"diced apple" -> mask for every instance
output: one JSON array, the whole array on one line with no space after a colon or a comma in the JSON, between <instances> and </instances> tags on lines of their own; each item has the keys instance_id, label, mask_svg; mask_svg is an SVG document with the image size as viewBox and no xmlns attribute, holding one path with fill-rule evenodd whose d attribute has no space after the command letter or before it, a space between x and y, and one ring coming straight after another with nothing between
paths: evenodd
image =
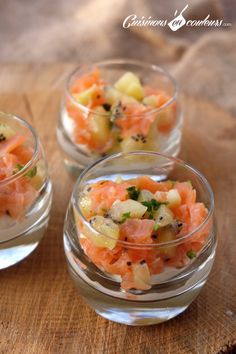
<instances>
[{"instance_id":1,"label":"diced apple","mask_svg":"<svg viewBox=\"0 0 236 354\"><path fill-rule=\"evenodd\" d=\"M119 238L119 226L113 222L110 218L105 218L102 216L98 216L98 215L90 219L91 226L98 232L92 231L87 226L85 229L85 236L89 238L94 244L95 246L100 247L105 247L110 249L111 250L115 247Z\"/></svg>"},{"instance_id":2,"label":"diced apple","mask_svg":"<svg viewBox=\"0 0 236 354\"><path fill-rule=\"evenodd\" d=\"M125 94L135 98L136 99L141 101L144 96L144 91L139 79L136 75L131 72L127 72L123 75L122 75L120 79L115 83L114 87Z\"/></svg>"},{"instance_id":3,"label":"diced apple","mask_svg":"<svg viewBox=\"0 0 236 354\"><path fill-rule=\"evenodd\" d=\"M143 263L141 264L134 264L132 267L133 273L134 285L137 290L147 290L151 288L151 278L149 269L147 263Z\"/></svg>"},{"instance_id":4,"label":"diced apple","mask_svg":"<svg viewBox=\"0 0 236 354\"><path fill-rule=\"evenodd\" d=\"M173 227L171 226L167 226L158 230L158 235L157 237L158 243L164 243L172 241L176 239L176 234ZM173 257L175 254L176 250L176 246L168 246L166 247L160 248L161 253L165 254L166 257Z\"/></svg>"},{"instance_id":5,"label":"diced apple","mask_svg":"<svg viewBox=\"0 0 236 354\"><path fill-rule=\"evenodd\" d=\"M124 217L128 214L130 218L140 218L144 215L147 210L147 207L136 201L131 199L129 199L125 201L118 201L114 202L109 213L109 214L113 220L118 221L118 222L123 221Z\"/></svg>"},{"instance_id":6,"label":"diced apple","mask_svg":"<svg viewBox=\"0 0 236 354\"><path fill-rule=\"evenodd\" d=\"M96 113L91 113L89 117L90 121L89 120L89 125L92 136L95 141L101 144L104 143L104 144L109 140L111 132L109 116L103 107L99 107L96 109Z\"/></svg>"},{"instance_id":7,"label":"diced apple","mask_svg":"<svg viewBox=\"0 0 236 354\"><path fill-rule=\"evenodd\" d=\"M155 225L158 227L162 227L166 226L170 224L174 221L174 217L172 212L166 205L162 204L159 208L155 214Z\"/></svg>"},{"instance_id":8,"label":"diced apple","mask_svg":"<svg viewBox=\"0 0 236 354\"><path fill-rule=\"evenodd\" d=\"M138 198L138 202L150 201L151 199L155 199L155 197L153 193L152 193L148 190L141 190Z\"/></svg>"},{"instance_id":9,"label":"diced apple","mask_svg":"<svg viewBox=\"0 0 236 354\"><path fill-rule=\"evenodd\" d=\"M162 203L167 202L167 192L162 191L158 191L154 193L156 194L154 195L156 200Z\"/></svg>"},{"instance_id":10,"label":"diced apple","mask_svg":"<svg viewBox=\"0 0 236 354\"><path fill-rule=\"evenodd\" d=\"M181 198L179 193L177 189L172 189L167 192L167 199L168 207L170 207L170 208L179 206L181 203Z\"/></svg>"}]
</instances>

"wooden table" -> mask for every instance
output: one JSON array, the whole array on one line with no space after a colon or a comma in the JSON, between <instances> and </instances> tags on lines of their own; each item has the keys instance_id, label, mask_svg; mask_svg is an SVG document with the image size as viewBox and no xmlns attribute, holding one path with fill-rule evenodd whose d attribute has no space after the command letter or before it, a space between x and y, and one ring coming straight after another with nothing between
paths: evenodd
<instances>
[{"instance_id":1,"label":"wooden table","mask_svg":"<svg viewBox=\"0 0 236 354\"><path fill-rule=\"evenodd\" d=\"M236 120L225 110L204 98L184 95L185 115L185 122L181 157L190 162L203 172L211 184L215 193L219 243L216 260L208 282L198 298L185 313L174 319L161 325L146 327L129 327L110 322L96 315L83 301L68 276L62 243L62 231L65 212L73 184L67 175L62 162L56 140L55 129L59 111L59 102L65 76L75 65L67 64L1 65L0 80L0 109L20 115L32 123L38 132L45 148L54 185L54 196L50 224L43 240L36 251L19 265L0 271L0 353L40 354L51 353L133 354L162 354L175 353L179 354L196 353L202 354L217 353L227 344L231 345L236 339L236 209Z\"/></svg>"}]
</instances>

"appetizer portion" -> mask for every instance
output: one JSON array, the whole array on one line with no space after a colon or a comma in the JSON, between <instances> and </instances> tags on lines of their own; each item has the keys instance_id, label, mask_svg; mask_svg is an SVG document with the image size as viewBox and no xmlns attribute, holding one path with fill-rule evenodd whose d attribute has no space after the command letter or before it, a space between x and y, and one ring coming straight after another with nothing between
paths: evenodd
<instances>
[{"instance_id":1,"label":"appetizer portion","mask_svg":"<svg viewBox=\"0 0 236 354\"><path fill-rule=\"evenodd\" d=\"M166 273L168 278L171 271L178 271L190 264L198 255L208 238L209 230L209 225L204 226L185 239L183 236L189 234L204 222L208 214L208 210L202 202L196 201L196 192L190 181L182 182L168 180L163 182L159 182L147 176L141 176L134 179L123 180L120 176L116 181L104 180L87 185L79 197L79 207L84 217L89 223L85 223L74 207L75 217L80 243L86 255L99 269L113 276L118 276L121 281L121 288L125 290L133 289L140 290L149 290L157 281L162 273L162 280Z\"/></svg>"},{"instance_id":2,"label":"appetizer portion","mask_svg":"<svg viewBox=\"0 0 236 354\"><path fill-rule=\"evenodd\" d=\"M74 100L68 98L66 102L64 125L70 135L73 142L83 147L88 151L101 156L120 151L126 152L137 150L152 150L156 151L161 149L160 145L166 140L176 124L176 102L170 103L171 98L169 94L162 90L142 84L140 78L132 72L125 72L114 84L104 81L99 70L95 70L78 78L69 90ZM83 109L87 107L87 111Z\"/></svg>"},{"instance_id":3,"label":"appetizer portion","mask_svg":"<svg viewBox=\"0 0 236 354\"><path fill-rule=\"evenodd\" d=\"M39 190L43 182L43 171L39 164L31 168L26 170L25 174L24 174L18 178L9 179L18 173L31 160L34 150L27 144L27 137L15 131L9 126L6 124L0 123L0 217L7 215L15 219L22 217L26 211L36 198Z\"/></svg>"}]
</instances>

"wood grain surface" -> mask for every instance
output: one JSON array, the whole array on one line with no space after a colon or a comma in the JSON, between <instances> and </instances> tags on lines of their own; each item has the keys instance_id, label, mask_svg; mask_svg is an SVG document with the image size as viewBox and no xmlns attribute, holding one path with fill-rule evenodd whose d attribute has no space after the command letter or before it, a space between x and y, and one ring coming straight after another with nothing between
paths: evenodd
<instances>
[{"instance_id":1,"label":"wood grain surface","mask_svg":"<svg viewBox=\"0 0 236 354\"><path fill-rule=\"evenodd\" d=\"M204 173L214 190L216 203L216 217L218 225L218 248L216 260L208 282L197 299L182 315L164 324L147 327L129 327L110 322L98 316L84 303L69 277L63 252L62 239L63 221L73 182L67 175L62 162L56 140L55 130L59 112L59 103L65 76L74 67L73 63L64 64L2 65L0 75L0 109L17 114L31 122L37 130L46 151L54 187L54 197L49 227L40 245L33 254L16 266L0 271L0 353L41 354L49 353L82 354L169 354L216 354L227 344L236 340L236 269L235 265L236 253L236 120L223 108L201 96L184 95L185 121L181 157L194 165Z\"/></svg>"}]
</instances>

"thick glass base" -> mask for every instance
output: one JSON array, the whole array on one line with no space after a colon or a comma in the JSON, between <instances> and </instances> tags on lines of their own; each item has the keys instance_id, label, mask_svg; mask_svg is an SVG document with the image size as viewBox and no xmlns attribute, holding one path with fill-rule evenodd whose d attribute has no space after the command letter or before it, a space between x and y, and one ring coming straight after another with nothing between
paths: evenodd
<instances>
[{"instance_id":1,"label":"thick glass base","mask_svg":"<svg viewBox=\"0 0 236 354\"><path fill-rule=\"evenodd\" d=\"M75 272L72 267L69 267L71 276L77 287L87 303L96 311L96 313L109 320L123 324L135 326L143 326L161 323L171 319L175 317L187 309L187 308L197 296L200 292L205 283L207 278L206 276L193 286L184 292L165 299L153 301L137 301L130 299L122 299L105 294L92 287L83 281Z\"/></svg>"},{"instance_id":2,"label":"thick glass base","mask_svg":"<svg viewBox=\"0 0 236 354\"><path fill-rule=\"evenodd\" d=\"M168 320L182 313L194 300L198 295L205 283L211 270L214 260L216 245L215 235L213 235L212 242L207 245L205 250L192 265L181 271L177 274L153 286L151 290L142 292L138 291L134 291L126 292L120 288L119 281L107 278L105 274L102 276L96 268L84 263L84 257L73 250L73 245L64 233L64 247L70 274L74 282L80 293L88 304L96 311L96 313L109 320L128 325L139 326L157 324Z\"/></svg>"},{"instance_id":3,"label":"thick glass base","mask_svg":"<svg viewBox=\"0 0 236 354\"><path fill-rule=\"evenodd\" d=\"M11 266L19 262L25 258L35 250L43 236L48 224L52 195L52 186L50 181L46 187L43 193L34 208L29 214L26 219L21 222L16 222L9 229L1 230L0 239L0 270ZM15 233L18 228L19 233ZM26 226L24 230L24 226Z\"/></svg>"}]
</instances>

